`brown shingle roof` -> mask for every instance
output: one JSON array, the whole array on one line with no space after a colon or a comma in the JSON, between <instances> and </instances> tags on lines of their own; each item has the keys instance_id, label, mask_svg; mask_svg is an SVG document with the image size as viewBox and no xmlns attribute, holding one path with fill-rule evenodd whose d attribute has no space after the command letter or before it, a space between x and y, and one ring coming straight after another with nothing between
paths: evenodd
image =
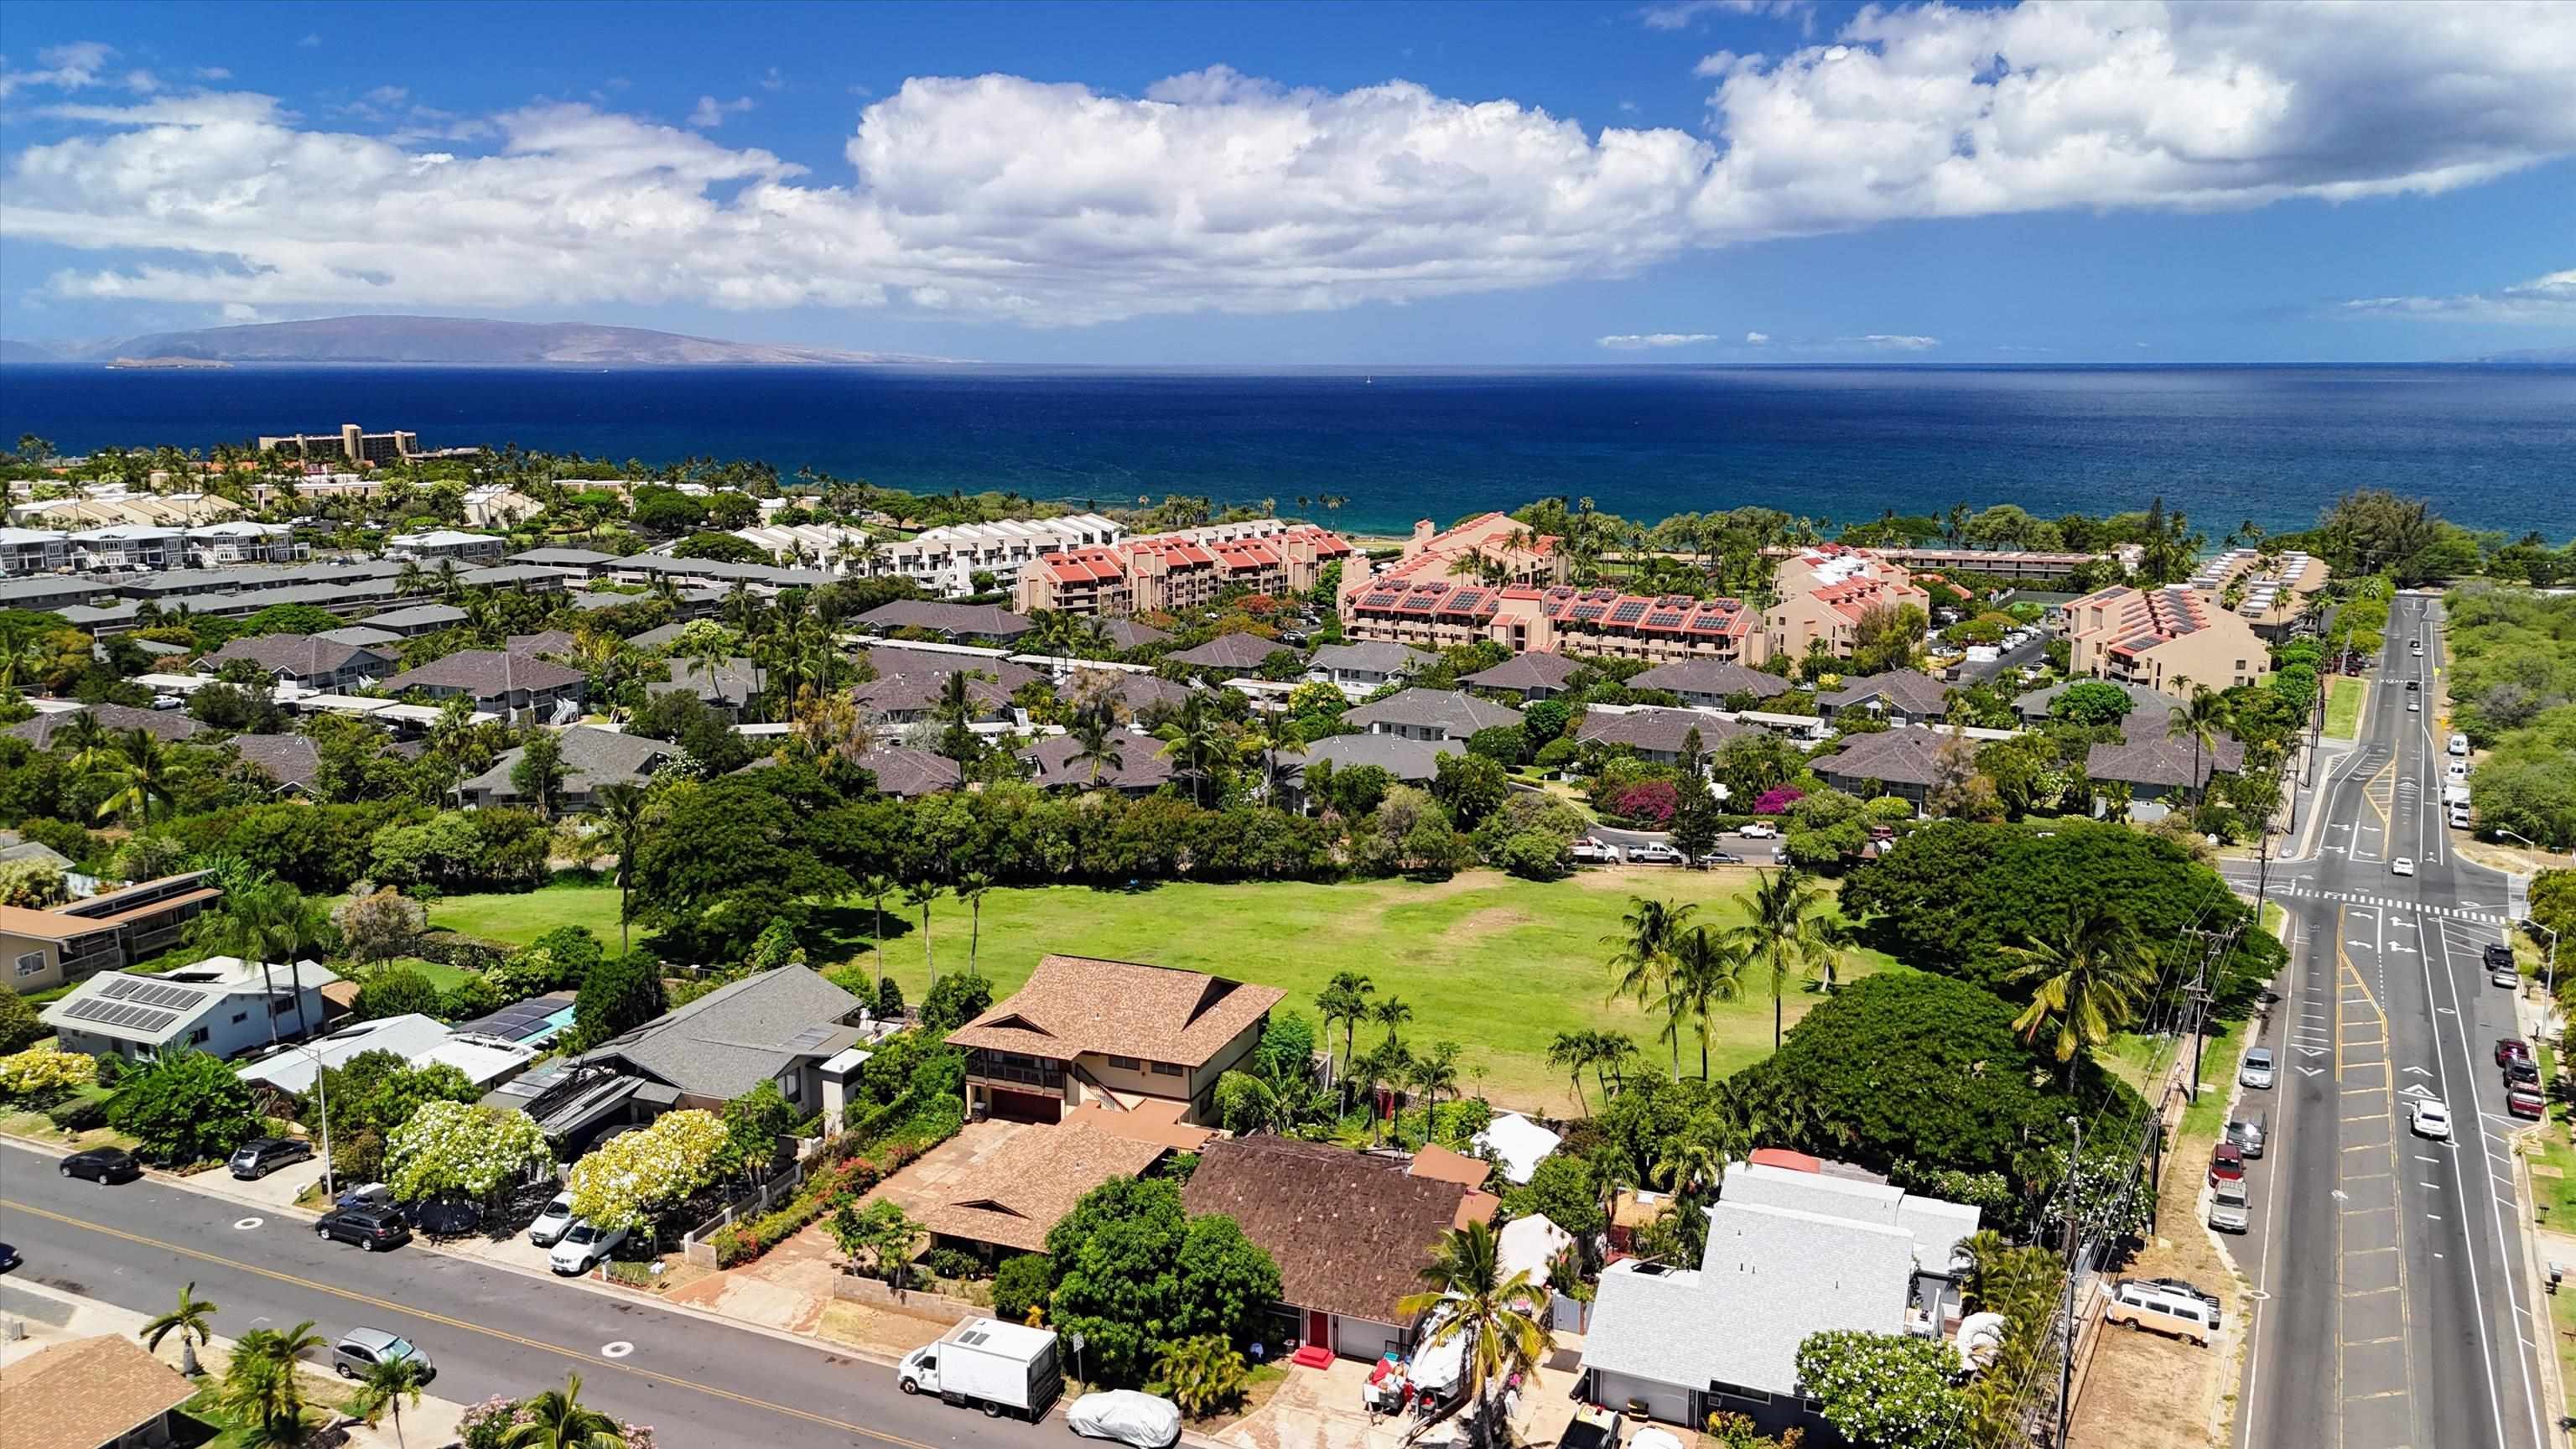
<instances>
[{"instance_id":1,"label":"brown shingle roof","mask_svg":"<svg viewBox=\"0 0 2576 1449\"><path fill-rule=\"evenodd\" d=\"M1845 736L1837 752L1811 761L1810 768L1821 777L1865 780L1888 784L1928 786L1939 776L1939 748L1952 737L1940 730L1907 727Z\"/></svg>"},{"instance_id":2,"label":"brown shingle roof","mask_svg":"<svg viewBox=\"0 0 2576 1449\"><path fill-rule=\"evenodd\" d=\"M1132 1055L1161 1062L1199 1067L1284 998L1285 992L1201 973L1135 963L1051 954L1043 958L1023 988L947 1037L954 1044L1068 1061L1083 1053Z\"/></svg>"},{"instance_id":3,"label":"brown shingle roof","mask_svg":"<svg viewBox=\"0 0 2576 1449\"><path fill-rule=\"evenodd\" d=\"M193 1397L195 1386L136 1344L118 1335L104 1335L51 1346L10 1366L5 1373L6 1397L26 1409L41 1406L43 1412L0 1415L0 1449L96 1449L159 1417Z\"/></svg>"},{"instance_id":4,"label":"brown shingle roof","mask_svg":"<svg viewBox=\"0 0 2576 1449\"><path fill-rule=\"evenodd\" d=\"M2151 734L2121 743L2097 743L2088 752L2086 774L2094 780L2175 788L2203 788L2213 773L2242 771L2245 748L2233 737L2220 734L2212 748L2195 749L2190 739ZM2149 719L2147 728L2159 727L2162 721Z\"/></svg>"},{"instance_id":5,"label":"brown shingle roof","mask_svg":"<svg viewBox=\"0 0 2576 1449\"><path fill-rule=\"evenodd\" d=\"M1069 1123L1023 1129L975 1165L972 1173L945 1189L939 1198L921 1203L912 1215L934 1233L1030 1252L1044 1251L1046 1233L1090 1190L1115 1177L1140 1175L1169 1149L1162 1144Z\"/></svg>"},{"instance_id":6,"label":"brown shingle roof","mask_svg":"<svg viewBox=\"0 0 2576 1449\"><path fill-rule=\"evenodd\" d=\"M394 696L414 687L445 687L472 694L477 698L492 698L513 690L559 690L583 684L587 677L579 671L536 658L494 650L464 650L382 681L383 691Z\"/></svg>"},{"instance_id":7,"label":"brown shingle roof","mask_svg":"<svg viewBox=\"0 0 2576 1449\"><path fill-rule=\"evenodd\" d=\"M1260 1136L1210 1142L1184 1191L1183 1203L1190 1214L1224 1214L1274 1257L1282 1276L1281 1300L1299 1309L1316 1309L1386 1323L1404 1322L1396 1304L1419 1289L1418 1272L1456 1221L1467 1191L1456 1183L1409 1175L1402 1162L1327 1145Z\"/></svg>"},{"instance_id":8,"label":"brown shingle roof","mask_svg":"<svg viewBox=\"0 0 2576 1449\"><path fill-rule=\"evenodd\" d=\"M1492 1170L1492 1163L1430 1143L1417 1152L1409 1170L1413 1176L1439 1181L1450 1182L1472 1190L1481 1187Z\"/></svg>"},{"instance_id":9,"label":"brown shingle roof","mask_svg":"<svg viewBox=\"0 0 2576 1449\"><path fill-rule=\"evenodd\" d=\"M1211 1129L1183 1124L1178 1120L1189 1103L1166 1099L1146 1099L1122 1111L1096 1098L1061 1119L1064 1124L1085 1126L1117 1136L1153 1143L1182 1152L1199 1152L1215 1133Z\"/></svg>"}]
</instances>

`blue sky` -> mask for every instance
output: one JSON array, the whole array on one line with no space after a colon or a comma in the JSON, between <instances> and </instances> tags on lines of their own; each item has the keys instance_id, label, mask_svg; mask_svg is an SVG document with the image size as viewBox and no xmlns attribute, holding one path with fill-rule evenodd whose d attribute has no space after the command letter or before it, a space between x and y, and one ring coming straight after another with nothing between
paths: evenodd
<instances>
[{"instance_id":1,"label":"blue sky","mask_svg":"<svg viewBox=\"0 0 2576 1449\"><path fill-rule=\"evenodd\" d=\"M0 41L0 335L41 340L374 310L618 322L719 336L992 360L1134 364L2411 360L2576 342L2576 5L2368 5L2326 16L2298 4L1880 9L1769 0L1633 5L51 5L21 0Z\"/></svg>"}]
</instances>

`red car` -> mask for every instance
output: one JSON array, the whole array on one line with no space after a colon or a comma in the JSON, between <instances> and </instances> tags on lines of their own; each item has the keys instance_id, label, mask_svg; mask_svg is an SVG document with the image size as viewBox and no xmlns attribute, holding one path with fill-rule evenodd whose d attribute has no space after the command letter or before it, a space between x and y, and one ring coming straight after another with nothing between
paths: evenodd
<instances>
[{"instance_id":1,"label":"red car","mask_svg":"<svg viewBox=\"0 0 2576 1449\"><path fill-rule=\"evenodd\" d=\"M2507 1104L2509 1113L2516 1117L2538 1120L2544 1116L2545 1109L2543 1096L2536 1088L2528 1086L2515 1086L2508 1091Z\"/></svg>"},{"instance_id":2,"label":"red car","mask_svg":"<svg viewBox=\"0 0 2576 1449\"><path fill-rule=\"evenodd\" d=\"M2214 1185L2220 1182L2242 1180L2245 1174L2244 1157L2241 1149L2233 1144L2221 1143L2214 1149L2208 1173L2208 1181Z\"/></svg>"},{"instance_id":3,"label":"red car","mask_svg":"<svg viewBox=\"0 0 2576 1449\"><path fill-rule=\"evenodd\" d=\"M2498 1038L2494 1051L2495 1063L2501 1067L2514 1060L2528 1061L2532 1059L2532 1052L2529 1044L2519 1038Z\"/></svg>"}]
</instances>

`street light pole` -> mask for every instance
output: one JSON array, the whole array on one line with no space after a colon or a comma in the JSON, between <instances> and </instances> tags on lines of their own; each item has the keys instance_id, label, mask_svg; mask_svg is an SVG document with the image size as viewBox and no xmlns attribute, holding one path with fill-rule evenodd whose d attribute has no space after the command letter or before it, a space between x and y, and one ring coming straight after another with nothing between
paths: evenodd
<instances>
[{"instance_id":1,"label":"street light pole","mask_svg":"<svg viewBox=\"0 0 2576 1449\"><path fill-rule=\"evenodd\" d=\"M330 1128L325 1067L318 1043L308 1042L303 1047L312 1053L316 1069L315 1086L321 1125L321 1151L324 1164L323 1181L326 1203L335 1197L335 1185L330 1140Z\"/></svg>"}]
</instances>

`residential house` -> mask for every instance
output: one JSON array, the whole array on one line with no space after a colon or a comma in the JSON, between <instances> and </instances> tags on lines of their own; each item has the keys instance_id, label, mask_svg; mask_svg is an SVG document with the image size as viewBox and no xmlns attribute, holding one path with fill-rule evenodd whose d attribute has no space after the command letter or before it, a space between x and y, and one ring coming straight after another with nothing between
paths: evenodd
<instances>
[{"instance_id":1,"label":"residential house","mask_svg":"<svg viewBox=\"0 0 2576 1449\"><path fill-rule=\"evenodd\" d=\"M8 987L20 993L40 991L153 956L179 941L183 927L222 895L220 888L205 883L203 871L190 871L90 894L45 909L0 905L0 959L9 962Z\"/></svg>"},{"instance_id":2,"label":"residential house","mask_svg":"<svg viewBox=\"0 0 2576 1449\"><path fill-rule=\"evenodd\" d=\"M229 664L246 661L277 682L322 692L344 693L398 671L398 654L392 649L367 647L302 635L276 634L232 639L221 648L198 659L196 672L217 675Z\"/></svg>"},{"instance_id":3,"label":"residential house","mask_svg":"<svg viewBox=\"0 0 2576 1449\"><path fill-rule=\"evenodd\" d=\"M1164 656L1166 661L1198 669L1242 674L1256 672L1275 655L1295 653L1289 645L1247 633L1236 632L1221 634L1191 649L1173 652Z\"/></svg>"},{"instance_id":4,"label":"residential house","mask_svg":"<svg viewBox=\"0 0 2576 1449\"><path fill-rule=\"evenodd\" d=\"M1097 626L1113 647L1122 652L1130 651L1169 641L1173 636L1166 631L1139 622L1131 618L1114 616L1096 620Z\"/></svg>"},{"instance_id":5,"label":"residential house","mask_svg":"<svg viewBox=\"0 0 2576 1449\"><path fill-rule=\"evenodd\" d=\"M211 957L179 970L151 976L116 969L91 976L39 1012L39 1020L53 1028L64 1051L137 1060L180 1046L229 1058L303 1036L327 1019L321 988L341 978L313 960L265 965L232 957Z\"/></svg>"},{"instance_id":6,"label":"residential house","mask_svg":"<svg viewBox=\"0 0 2576 1449\"><path fill-rule=\"evenodd\" d=\"M506 636L503 646L506 652L528 656L572 656L578 648L578 641L568 630L550 629L528 634Z\"/></svg>"},{"instance_id":7,"label":"residential house","mask_svg":"<svg viewBox=\"0 0 2576 1449\"><path fill-rule=\"evenodd\" d=\"M244 734L235 736L228 742L241 760L273 781L280 792L309 792L319 768L319 751L311 737L295 734Z\"/></svg>"},{"instance_id":8,"label":"residential house","mask_svg":"<svg viewBox=\"0 0 2576 1449\"><path fill-rule=\"evenodd\" d=\"M962 783L962 769L956 761L929 751L897 746L878 748L858 757L855 763L873 773L879 792L900 798L912 798L958 788Z\"/></svg>"},{"instance_id":9,"label":"residential house","mask_svg":"<svg viewBox=\"0 0 2576 1449\"><path fill-rule=\"evenodd\" d=\"M2242 772L2246 755L2241 741L2224 734L2216 736L2213 747L2196 747L2192 739L2162 734L2163 719L2153 721L2153 733L2130 724L2124 743L2095 743L2087 753L2086 774L2096 784L2123 784L2130 788L2131 814L2149 821L2166 813L2166 801L2180 797L2195 797L2206 789L2214 774Z\"/></svg>"},{"instance_id":10,"label":"residential house","mask_svg":"<svg viewBox=\"0 0 2576 1449\"><path fill-rule=\"evenodd\" d=\"M1288 757L1290 767L1300 788L1309 772L1326 763L1336 772L1370 766L1383 769L1401 783L1424 786L1436 778L1440 756L1465 753L1464 741L1452 739L1430 741L1389 734L1338 734L1309 743L1301 754Z\"/></svg>"},{"instance_id":11,"label":"residential house","mask_svg":"<svg viewBox=\"0 0 2576 1449\"><path fill-rule=\"evenodd\" d=\"M1746 694L1757 700L1772 698L1792 690L1792 683L1779 676L1728 661L1699 659L1661 665L1632 676L1626 683L1631 690L1654 690L1675 693L1685 706L1700 708L1729 708L1729 699Z\"/></svg>"},{"instance_id":12,"label":"residential house","mask_svg":"<svg viewBox=\"0 0 2576 1449\"><path fill-rule=\"evenodd\" d=\"M52 749L82 715L90 715L112 735L123 735L138 728L167 744L187 740L199 734L204 727L179 711L142 709L105 702L66 710L46 710L7 728L6 733L42 749Z\"/></svg>"},{"instance_id":13,"label":"residential house","mask_svg":"<svg viewBox=\"0 0 2576 1449\"><path fill-rule=\"evenodd\" d=\"M440 529L392 536L386 540L386 552L396 557L416 559L425 563L452 560L461 565L499 564L508 550L508 540L502 536L447 529Z\"/></svg>"},{"instance_id":14,"label":"residential house","mask_svg":"<svg viewBox=\"0 0 2576 1449\"><path fill-rule=\"evenodd\" d=\"M2177 699L2188 699L2195 687L2216 691L2262 682L2271 674L2268 648L2245 617L2218 607L2218 598L2180 584L2150 589L2116 586L2087 595L2066 606L2063 631L2069 647L2069 673L2144 685Z\"/></svg>"},{"instance_id":15,"label":"residential house","mask_svg":"<svg viewBox=\"0 0 2576 1449\"><path fill-rule=\"evenodd\" d=\"M1439 661L1439 656L1429 651L1387 642L1323 645L1307 661L1309 679L1333 683L1356 699Z\"/></svg>"},{"instance_id":16,"label":"residential house","mask_svg":"<svg viewBox=\"0 0 2576 1449\"><path fill-rule=\"evenodd\" d=\"M1020 752L1020 759L1032 769L1034 782L1043 789L1106 789L1133 796L1150 794L1173 781L1176 771L1168 743L1152 736L1121 729L1108 734L1108 746L1115 757L1114 762L1096 762L1082 758L1082 743L1070 734L1045 736Z\"/></svg>"},{"instance_id":17,"label":"residential house","mask_svg":"<svg viewBox=\"0 0 2576 1449\"><path fill-rule=\"evenodd\" d=\"M2112 686L2119 689L2131 700L2131 711L2120 720L2125 732L2133 733L2152 720L2154 731L2162 731L2162 720L2172 711L2175 699L2144 684L2118 683ZM2027 725L2037 725L2049 720L2056 701L2075 685L2108 682L2077 677L2017 696L2013 702L2014 713Z\"/></svg>"},{"instance_id":18,"label":"residential house","mask_svg":"<svg viewBox=\"0 0 2576 1449\"><path fill-rule=\"evenodd\" d=\"M1015 661L1002 651L955 646L891 644L871 646L863 652L867 663L879 676L906 675L940 676L961 671L985 676L1010 693L1045 677L1038 669Z\"/></svg>"},{"instance_id":19,"label":"residential house","mask_svg":"<svg viewBox=\"0 0 2576 1449\"><path fill-rule=\"evenodd\" d=\"M1345 713L1343 723L1376 734L1389 734L1418 741L1467 740L1480 730L1498 727L1520 728L1524 719L1518 710L1462 691L1412 688Z\"/></svg>"},{"instance_id":20,"label":"residential house","mask_svg":"<svg viewBox=\"0 0 2576 1449\"><path fill-rule=\"evenodd\" d=\"M588 579L601 577L616 561L618 556L594 550L565 547L540 547L508 555L504 561L508 563L558 569L570 575Z\"/></svg>"},{"instance_id":21,"label":"residential house","mask_svg":"<svg viewBox=\"0 0 2576 1449\"><path fill-rule=\"evenodd\" d=\"M789 965L733 982L590 1050L577 1060L584 1067L602 1067L668 1088L676 1107L716 1110L764 1082L773 1082L801 1116L823 1108L821 1064L860 1038L861 1000L805 967Z\"/></svg>"},{"instance_id":22,"label":"residential house","mask_svg":"<svg viewBox=\"0 0 2576 1449\"><path fill-rule=\"evenodd\" d=\"M896 725L907 725L935 718L944 698L950 672L886 674L851 687L850 696L859 709ZM978 670L968 673L966 687L973 722L1001 721L1012 718L1011 689Z\"/></svg>"},{"instance_id":23,"label":"residential house","mask_svg":"<svg viewBox=\"0 0 2576 1449\"><path fill-rule=\"evenodd\" d=\"M1156 1100L1184 1104L1178 1120L1199 1125L1214 1122L1213 1091L1217 1079L1249 1058L1284 992L1211 975L1144 964L1049 954L1017 992L950 1034L947 1040L968 1050L966 1091L969 1111L1011 1120L1053 1122L1091 1102L1122 1111Z\"/></svg>"},{"instance_id":24,"label":"residential house","mask_svg":"<svg viewBox=\"0 0 2576 1449\"><path fill-rule=\"evenodd\" d=\"M960 1171L933 1183L928 1172L903 1173L871 1195L894 1199L930 1233L930 1247L972 1252L989 1262L1011 1254L1044 1252L1047 1233L1090 1191L1113 1178L1142 1176L1175 1149L1162 1141L1112 1130L1119 1119L1092 1114L1087 1124L1069 1120L1049 1125L994 1122L973 1124L967 1132L998 1139L973 1155ZM1204 1129L1186 1129L1205 1140Z\"/></svg>"},{"instance_id":25,"label":"residential house","mask_svg":"<svg viewBox=\"0 0 2576 1449\"><path fill-rule=\"evenodd\" d=\"M1834 752L1811 760L1810 769L1830 787L1865 798L1892 795L1912 803L1919 812L1926 806L1932 786L1941 778L1940 751L1957 733L1947 728L1909 727L1846 735Z\"/></svg>"},{"instance_id":26,"label":"residential house","mask_svg":"<svg viewBox=\"0 0 2576 1449\"><path fill-rule=\"evenodd\" d=\"M1839 688L1817 694L1817 707L1828 720L1848 710L1895 725L1939 722L1947 717L1950 684L1908 668L1871 675L1846 678Z\"/></svg>"},{"instance_id":27,"label":"residential house","mask_svg":"<svg viewBox=\"0 0 2576 1449\"><path fill-rule=\"evenodd\" d=\"M749 658L732 657L711 661L681 658L670 661L671 678L663 681L651 681L646 684L647 695L657 696L670 693L687 693L725 714L738 718L767 686L766 672Z\"/></svg>"},{"instance_id":28,"label":"residential house","mask_svg":"<svg viewBox=\"0 0 2576 1449\"><path fill-rule=\"evenodd\" d=\"M1498 1201L1456 1181L1411 1172L1402 1158L1265 1135L1211 1141L1182 1193L1188 1213L1229 1215L1279 1265L1282 1336L1326 1346L1342 1356L1370 1360L1410 1348L1412 1319L1398 1304L1423 1288L1419 1276L1445 1234L1472 1221L1490 1221Z\"/></svg>"},{"instance_id":29,"label":"residential house","mask_svg":"<svg viewBox=\"0 0 2576 1449\"><path fill-rule=\"evenodd\" d=\"M403 636L393 631L359 623L321 632L312 636L316 639L355 646L385 653L397 646Z\"/></svg>"},{"instance_id":30,"label":"residential house","mask_svg":"<svg viewBox=\"0 0 2576 1449\"><path fill-rule=\"evenodd\" d=\"M1747 732L1741 724L1700 710L1652 706L1588 706L1577 727L1577 745L1599 744L1605 747L1623 747L1654 763L1678 765L1687 754L1691 735L1696 732L1702 756L1713 756L1725 742Z\"/></svg>"},{"instance_id":31,"label":"residential house","mask_svg":"<svg viewBox=\"0 0 2576 1449\"><path fill-rule=\"evenodd\" d=\"M0 1430L0 1449L154 1449L202 1442L203 1423L179 1410L199 1392L199 1385L162 1362L127 1334L113 1333L71 1340L44 1347L7 1366L6 1386L17 1407Z\"/></svg>"},{"instance_id":32,"label":"residential house","mask_svg":"<svg viewBox=\"0 0 2576 1449\"><path fill-rule=\"evenodd\" d=\"M511 654L503 650L473 649L451 654L381 681L383 692L396 697L418 690L434 702L453 697L471 698L475 708L514 718L529 715L543 716L564 709L577 711L586 696L587 677L580 671L548 661Z\"/></svg>"},{"instance_id":33,"label":"residential house","mask_svg":"<svg viewBox=\"0 0 2576 1449\"><path fill-rule=\"evenodd\" d=\"M563 773L552 808L560 814L585 814L598 807L600 791L612 784L648 784L654 771L683 753L678 745L647 737L588 726L573 726L555 734ZM463 782L460 788L464 803L471 808L531 804L512 778L525 753L524 745L503 751L487 770Z\"/></svg>"},{"instance_id":34,"label":"residential house","mask_svg":"<svg viewBox=\"0 0 2576 1449\"><path fill-rule=\"evenodd\" d=\"M404 637L412 637L462 625L467 620L464 610L450 605L423 603L397 608L368 616L363 621L366 627L385 631Z\"/></svg>"},{"instance_id":35,"label":"residential house","mask_svg":"<svg viewBox=\"0 0 2576 1449\"><path fill-rule=\"evenodd\" d=\"M1077 665L1065 678L1059 692L1066 703L1076 708L1105 704L1122 719L1139 720L1159 717L1181 708L1197 689L1192 685L1165 679L1155 674L1128 669L1113 669Z\"/></svg>"},{"instance_id":36,"label":"residential house","mask_svg":"<svg viewBox=\"0 0 2576 1449\"><path fill-rule=\"evenodd\" d=\"M995 606L921 600L895 600L860 615L855 623L880 632L903 628L925 629L951 639L983 638L1001 642L1013 641L1028 633L1033 625L1026 616Z\"/></svg>"},{"instance_id":37,"label":"residential house","mask_svg":"<svg viewBox=\"0 0 2576 1449\"><path fill-rule=\"evenodd\" d=\"M1834 1329L1946 1338L1961 1307L1957 1277L1961 1245L1980 1225L1978 1208L1916 1195L1799 1154L1763 1151L1725 1171L1717 1201L1709 1205L1706 1246L1696 1269L1633 1257L1611 1265L1600 1279L1585 1345L1586 1399L1614 1410L1633 1409L1667 1423L1696 1428L1719 1411L1749 1414L1766 1433L1802 1426L1819 1433L1796 1369L1797 1349L1810 1335Z\"/></svg>"},{"instance_id":38,"label":"residential house","mask_svg":"<svg viewBox=\"0 0 2576 1449\"><path fill-rule=\"evenodd\" d=\"M361 1052L390 1052L414 1067L456 1066L476 1087L487 1091L519 1076L538 1057L537 1047L495 1036L480 1036L461 1028L453 1029L426 1015L412 1013L344 1025L297 1048L280 1051L243 1065L238 1072L244 1080L295 1096L310 1090L320 1068L339 1069Z\"/></svg>"},{"instance_id":39,"label":"residential house","mask_svg":"<svg viewBox=\"0 0 2576 1449\"><path fill-rule=\"evenodd\" d=\"M1483 692L1514 695L1527 702L1554 697L1565 691L1572 676L1585 667L1582 661L1558 653L1532 652L1517 655L1501 664L1460 678L1461 685Z\"/></svg>"}]
</instances>

